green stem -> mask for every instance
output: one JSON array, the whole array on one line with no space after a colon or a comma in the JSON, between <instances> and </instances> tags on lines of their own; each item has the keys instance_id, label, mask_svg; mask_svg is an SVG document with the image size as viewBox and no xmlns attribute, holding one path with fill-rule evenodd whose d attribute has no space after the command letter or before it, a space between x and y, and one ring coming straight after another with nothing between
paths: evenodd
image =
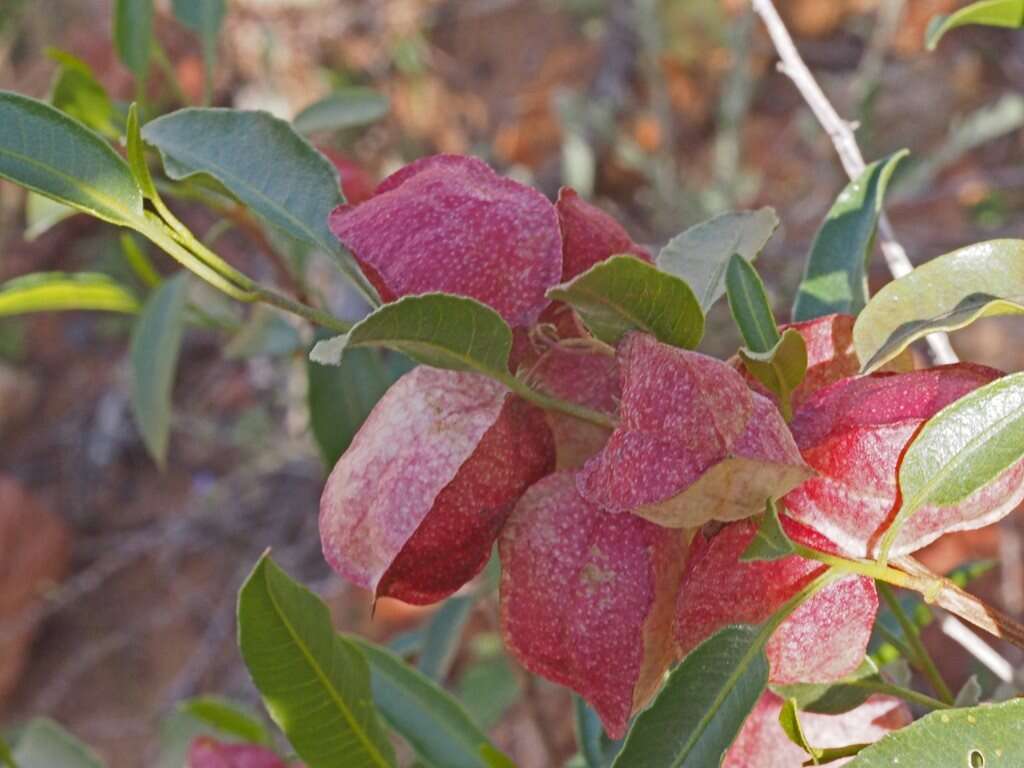
<instances>
[{"instance_id":1,"label":"green stem","mask_svg":"<svg viewBox=\"0 0 1024 768\"><path fill-rule=\"evenodd\" d=\"M535 404L543 409L559 411L573 417L605 428L612 429L616 427L617 421L606 414L574 403L551 397L529 387L525 382L511 374L503 376L494 376L494 378L504 384L511 390L522 398Z\"/></svg>"},{"instance_id":2,"label":"green stem","mask_svg":"<svg viewBox=\"0 0 1024 768\"><path fill-rule=\"evenodd\" d=\"M870 561L846 558L822 552L800 544L793 541L795 552L804 558L818 561L848 573L855 573L904 588L911 589L927 594L929 589L932 585L922 578L910 575L896 569Z\"/></svg>"},{"instance_id":3,"label":"green stem","mask_svg":"<svg viewBox=\"0 0 1024 768\"><path fill-rule=\"evenodd\" d=\"M913 652L917 665L927 678L935 691L943 701L952 704L955 699L934 662L920 638L919 632L906 614L892 590L887 584L878 582L877 586L879 594L899 623L908 644Z\"/></svg>"},{"instance_id":4,"label":"green stem","mask_svg":"<svg viewBox=\"0 0 1024 768\"><path fill-rule=\"evenodd\" d=\"M346 333L351 329L353 324L336 317L329 313L301 303L260 284L254 283L251 289L257 300L301 317L317 325L337 333Z\"/></svg>"},{"instance_id":5,"label":"green stem","mask_svg":"<svg viewBox=\"0 0 1024 768\"><path fill-rule=\"evenodd\" d=\"M851 684L876 693L891 695L933 710L949 709L952 705L911 689L889 683L883 682L857 681L859 682Z\"/></svg>"}]
</instances>

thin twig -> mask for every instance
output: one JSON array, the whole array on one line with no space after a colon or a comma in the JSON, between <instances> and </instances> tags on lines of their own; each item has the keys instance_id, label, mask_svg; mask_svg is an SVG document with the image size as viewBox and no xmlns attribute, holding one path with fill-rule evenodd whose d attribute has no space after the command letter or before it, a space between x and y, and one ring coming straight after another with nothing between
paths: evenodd
<instances>
[{"instance_id":1,"label":"thin twig","mask_svg":"<svg viewBox=\"0 0 1024 768\"><path fill-rule=\"evenodd\" d=\"M790 78L831 140L846 173L852 179L857 178L865 170L865 163L854 134L853 125L840 117L805 64L771 0L751 0L753 9L761 18L780 58L778 70ZM891 274L896 278L907 275L913 268L905 250L896 239L887 216L884 212L880 216L878 226L880 246ZM927 336L926 340L936 363L943 364L956 362L957 358L945 333L934 333Z\"/></svg>"}]
</instances>

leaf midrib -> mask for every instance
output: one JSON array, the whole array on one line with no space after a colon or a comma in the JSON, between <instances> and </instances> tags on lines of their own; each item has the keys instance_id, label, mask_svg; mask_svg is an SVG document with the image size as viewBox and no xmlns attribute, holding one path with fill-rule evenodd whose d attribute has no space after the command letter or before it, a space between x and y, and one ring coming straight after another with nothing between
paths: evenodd
<instances>
[{"instance_id":1,"label":"leaf midrib","mask_svg":"<svg viewBox=\"0 0 1024 768\"><path fill-rule=\"evenodd\" d=\"M269 572L265 566L263 579L267 594L276 614L307 662L308 665L336 705L338 709L371 758L382 768L391 768L390 764L386 761L361 727L359 727L351 712L331 681L327 678L279 605L269 578ZM331 654L333 654L337 638L332 632Z\"/></svg>"}]
</instances>

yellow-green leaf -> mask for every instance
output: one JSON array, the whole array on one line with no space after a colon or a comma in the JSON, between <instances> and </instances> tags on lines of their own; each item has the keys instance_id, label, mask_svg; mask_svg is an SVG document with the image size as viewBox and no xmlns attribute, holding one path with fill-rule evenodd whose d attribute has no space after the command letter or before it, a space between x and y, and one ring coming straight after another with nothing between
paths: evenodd
<instances>
[{"instance_id":1,"label":"yellow-green leaf","mask_svg":"<svg viewBox=\"0 0 1024 768\"><path fill-rule=\"evenodd\" d=\"M967 25L975 24L1008 28L1018 28L1024 25L1024 0L983 0L970 4L947 16L937 16L929 23L926 35L926 45L928 50L934 50L943 36L953 29Z\"/></svg>"},{"instance_id":2,"label":"yellow-green leaf","mask_svg":"<svg viewBox=\"0 0 1024 768\"><path fill-rule=\"evenodd\" d=\"M127 313L135 313L140 309L136 298L129 290L106 275L98 273L77 273L47 272L28 275L10 280L0 286L0 316L6 316L47 311L86 310L97 310Z\"/></svg>"}]
</instances>

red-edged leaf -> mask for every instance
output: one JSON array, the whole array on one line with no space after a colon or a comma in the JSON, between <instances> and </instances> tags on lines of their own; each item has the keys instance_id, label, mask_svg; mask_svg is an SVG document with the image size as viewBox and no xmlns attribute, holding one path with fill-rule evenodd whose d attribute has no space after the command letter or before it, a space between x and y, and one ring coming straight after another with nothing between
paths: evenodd
<instances>
[{"instance_id":1,"label":"red-edged leaf","mask_svg":"<svg viewBox=\"0 0 1024 768\"><path fill-rule=\"evenodd\" d=\"M767 499L779 497L810 476L779 413L767 399L750 392L741 376L727 364L705 355L661 344L646 334L628 334L618 351L622 389L620 423L603 450L585 464L578 477L579 492L587 499L612 512L633 512L665 526L696 527L709 520L731 521L761 512Z\"/></svg>"},{"instance_id":2,"label":"red-edged leaf","mask_svg":"<svg viewBox=\"0 0 1024 768\"><path fill-rule=\"evenodd\" d=\"M378 403L328 478L320 505L320 533L326 559L339 574L381 596L389 596L420 605L437 601L457 590L480 571L511 508L525 489L553 468L554 450L543 412L508 394L502 386L477 374L444 371L422 366L401 377Z\"/></svg>"},{"instance_id":3,"label":"red-edged leaf","mask_svg":"<svg viewBox=\"0 0 1024 768\"><path fill-rule=\"evenodd\" d=\"M897 699L875 694L859 707L839 715L800 713L800 722L808 743L815 748L837 748L855 744L873 743L892 731L908 725L913 719L909 709ZM725 756L721 768L800 768L808 758L807 754L787 737L778 720L784 701L773 693L766 691L746 721L736 740ZM829 766L840 766L850 761L848 757L828 763Z\"/></svg>"},{"instance_id":4,"label":"red-edged leaf","mask_svg":"<svg viewBox=\"0 0 1024 768\"><path fill-rule=\"evenodd\" d=\"M610 515L579 497L571 472L560 472L546 478L528 490L510 517L500 540L502 625L507 646L528 670L575 690L597 711L610 737L622 738L631 715L652 697L677 653L671 631L672 613L685 551L684 533L652 524L632 515Z\"/></svg>"},{"instance_id":5,"label":"red-edged leaf","mask_svg":"<svg viewBox=\"0 0 1024 768\"><path fill-rule=\"evenodd\" d=\"M352 252L385 302L411 293L446 292L473 298L492 307L513 326L532 324L548 302L544 292L559 281L562 271L561 240L555 207L537 191L495 174L486 164L474 158L440 154L419 160L383 180L373 197L360 205L341 205L330 216L330 226L336 237Z\"/></svg>"},{"instance_id":6,"label":"red-edged leaf","mask_svg":"<svg viewBox=\"0 0 1024 768\"><path fill-rule=\"evenodd\" d=\"M721 628L733 624L757 624L769 618L786 601L824 570L822 564L794 555L771 561L742 562L739 558L756 535L757 523L746 520L726 525L709 539L699 532L693 539L678 599L674 634L685 654ZM766 645L773 683L826 682L846 676L862 662L879 604L872 579L852 576L830 584L804 603L779 626ZM786 518L779 518L791 539L821 551L835 552L835 547L822 536Z\"/></svg>"},{"instance_id":7,"label":"red-edged leaf","mask_svg":"<svg viewBox=\"0 0 1024 768\"><path fill-rule=\"evenodd\" d=\"M879 374L843 380L815 394L798 409L790 425L804 459L819 474L786 496L785 503L789 515L826 536L849 554L865 557L874 552L890 518L896 501L896 468L902 450L921 424L944 407L1002 374L984 366L960 364L900 374ZM948 507L925 506L908 519L891 552L896 555L915 551L949 531L974 529L991 523L1015 508L1024 496L1024 463L1007 471L998 480L958 504Z\"/></svg>"},{"instance_id":8,"label":"red-edged leaf","mask_svg":"<svg viewBox=\"0 0 1024 768\"><path fill-rule=\"evenodd\" d=\"M653 263L650 254L642 247L634 243L623 227L605 212L584 200L572 188L564 187L560 191L556 206L562 238L563 269L560 282L566 282L613 255L631 254L645 261Z\"/></svg>"},{"instance_id":9,"label":"red-edged leaf","mask_svg":"<svg viewBox=\"0 0 1024 768\"><path fill-rule=\"evenodd\" d=\"M555 346L548 350L531 369L530 374L537 387L555 397L573 402L613 416L617 410L620 391L618 366L615 358L573 347ZM612 430L553 411L546 411L545 415L553 435L556 454L556 470L577 468L603 448Z\"/></svg>"},{"instance_id":10,"label":"red-edged leaf","mask_svg":"<svg viewBox=\"0 0 1024 768\"><path fill-rule=\"evenodd\" d=\"M186 768L289 768L288 764L283 761L277 754L265 747L253 745L220 742L208 737L198 737L191 743L188 754ZM297 763L293 768L301 768Z\"/></svg>"}]
</instances>

